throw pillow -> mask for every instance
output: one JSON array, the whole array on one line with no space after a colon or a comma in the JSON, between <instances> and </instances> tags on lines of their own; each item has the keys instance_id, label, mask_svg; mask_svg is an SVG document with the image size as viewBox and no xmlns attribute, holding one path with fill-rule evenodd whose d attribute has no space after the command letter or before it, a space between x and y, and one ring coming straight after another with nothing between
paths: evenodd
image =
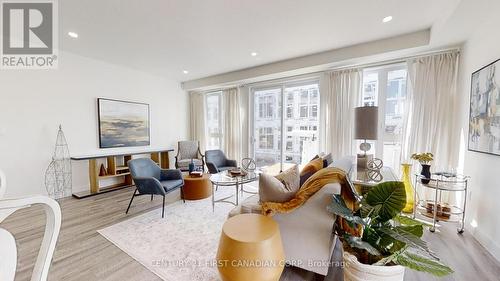
<instances>
[{"instance_id":1,"label":"throw pillow","mask_svg":"<svg viewBox=\"0 0 500 281\"><path fill-rule=\"evenodd\" d=\"M322 157L323 161L323 168L325 168L329 166L333 161L333 158L331 153L328 153L328 154Z\"/></svg>"},{"instance_id":2,"label":"throw pillow","mask_svg":"<svg viewBox=\"0 0 500 281\"><path fill-rule=\"evenodd\" d=\"M310 161L312 161L319 158L324 158L322 157L326 154L323 152L320 153L315 155Z\"/></svg>"},{"instance_id":3,"label":"throw pillow","mask_svg":"<svg viewBox=\"0 0 500 281\"><path fill-rule=\"evenodd\" d=\"M300 187L300 174L298 165L294 165L294 166L279 174L276 177L284 186L288 191L297 191Z\"/></svg>"},{"instance_id":4,"label":"throw pillow","mask_svg":"<svg viewBox=\"0 0 500 281\"><path fill-rule=\"evenodd\" d=\"M275 177L270 175L265 174L261 174L259 178L259 196L261 202L272 202L281 203L286 202L293 198L296 192L297 191L291 191L287 190L282 182Z\"/></svg>"},{"instance_id":5,"label":"throw pillow","mask_svg":"<svg viewBox=\"0 0 500 281\"><path fill-rule=\"evenodd\" d=\"M300 186L311 176L315 173L323 168L324 163L322 158L318 158L311 161L307 164L304 167L300 173Z\"/></svg>"}]
</instances>

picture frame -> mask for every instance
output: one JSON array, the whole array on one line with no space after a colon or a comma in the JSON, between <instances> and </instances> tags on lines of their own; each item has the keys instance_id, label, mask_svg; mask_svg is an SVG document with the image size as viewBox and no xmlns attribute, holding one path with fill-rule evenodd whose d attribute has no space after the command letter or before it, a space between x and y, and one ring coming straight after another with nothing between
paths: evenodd
<instances>
[{"instance_id":1,"label":"picture frame","mask_svg":"<svg viewBox=\"0 0 500 281\"><path fill-rule=\"evenodd\" d=\"M129 147L148 146L151 144L150 121L150 108L149 104L145 103L111 99L105 98L97 98L98 125L99 143L99 148L110 148Z\"/></svg>"},{"instance_id":2,"label":"picture frame","mask_svg":"<svg viewBox=\"0 0 500 281\"><path fill-rule=\"evenodd\" d=\"M470 151L494 155L500 155L500 59L498 59L471 74L471 85L470 96L468 144L468 150Z\"/></svg>"}]
</instances>

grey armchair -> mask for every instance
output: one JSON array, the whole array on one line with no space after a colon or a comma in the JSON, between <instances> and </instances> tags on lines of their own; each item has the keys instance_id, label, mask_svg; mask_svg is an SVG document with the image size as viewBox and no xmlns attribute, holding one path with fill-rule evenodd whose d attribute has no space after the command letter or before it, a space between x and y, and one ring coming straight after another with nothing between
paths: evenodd
<instances>
[{"instance_id":1,"label":"grey armchair","mask_svg":"<svg viewBox=\"0 0 500 281\"><path fill-rule=\"evenodd\" d=\"M209 173L214 174L222 171L229 170L233 168L237 167L237 161L228 159L227 158L223 152L224 151L218 150L209 150L205 152L206 162L207 167L209 171Z\"/></svg>"},{"instance_id":2,"label":"grey armchair","mask_svg":"<svg viewBox=\"0 0 500 281\"><path fill-rule=\"evenodd\" d=\"M185 171L189 170L189 164L193 161L196 167L200 167L204 170L205 161L204 160L204 155L201 153L199 141L178 141L178 149L177 154L175 157L176 161L175 163L175 167L180 170Z\"/></svg>"},{"instance_id":3,"label":"grey armchair","mask_svg":"<svg viewBox=\"0 0 500 281\"><path fill-rule=\"evenodd\" d=\"M128 165L133 179L135 183L136 187L126 211L127 214L134 198L134 197L144 195L151 195L151 199L152 201L155 194L163 196L162 218L164 217L165 199L165 195L180 188L182 196L183 192L184 181L180 170L172 169L161 169L155 162L148 158L140 158L128 161Z\"/></svg>"}]
</instances>

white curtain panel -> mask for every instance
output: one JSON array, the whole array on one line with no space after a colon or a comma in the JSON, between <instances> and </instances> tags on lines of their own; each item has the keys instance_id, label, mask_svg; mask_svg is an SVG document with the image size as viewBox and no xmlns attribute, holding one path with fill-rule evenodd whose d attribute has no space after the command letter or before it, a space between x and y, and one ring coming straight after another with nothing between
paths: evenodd
<instances>
[{"instance_id":1,"label":"white curtain panel","mask_svg":"<svg viewBox=\"0 0 500 281\"><path fill-rule=\"evenodd\" d=\"M190 139L193 140L199 141L200 145L200 150L204 153L206 145L206 133L205 120L206 116L205 111L205 96L203 93L195 92L190 92Z\"/></svg>"},{"instance_id":2,"label":"white curtain panel","mask_svg":"<svg viewBox=\"0 0 500 281\"><path fill-rule=\"evenodd\" d=\"M322 140L322 146L327 153L331 152L334 158L355 155L355 151L354 128L355 124L354 115L354 109L358 104L362 87L362 71L357 69L337 71L329 73L328 87L321 87L327 91L321 94L322 114L324 121L324 126Z\"/></svg>"},{"instance_id":3,"label":"white curtain panel","mask_svg":"<svg viewBox=\"0 0 500 281\"><path fill-rule=\"evenodd\" d=\"M239 164L241 160L242 150L242 129L240 105L240 93L239 88L230 88L223 91L224 117L224 151L226 155L229 159L235 159Z\"/></svg>"},{"instance_id":4,"label":"white curtain panel","mask_svg":"<svg viewBox=\"0 0 500 281\"><path fill-rule=\"evenodd\" d=\"M408 84L407 101L404 120L401 161L409 161L411 153L431 152L435 155L433 163L434 171L441 170L446 170L457 167L458 146L456 143L460 136L458 131L454 132L454 121L458 119L455 112L457 95L457 82L459 55L458 51L445 53L408 60Z\"/></svg>"}]
</instances>

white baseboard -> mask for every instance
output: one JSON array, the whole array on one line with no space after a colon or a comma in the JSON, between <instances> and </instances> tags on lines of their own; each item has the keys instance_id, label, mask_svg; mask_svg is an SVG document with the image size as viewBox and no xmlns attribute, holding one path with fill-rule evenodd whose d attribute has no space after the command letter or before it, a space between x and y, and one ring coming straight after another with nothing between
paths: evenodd
<instances>
[{"instance_id":1,"label":"white baseboard","mask_svg":"<svg viewBox=\"0 0 500 281\"><path fill-rule=\"evenodd\" d=\"M480 228L475 228L467 224L466 229L469 233L473 235L476 240L491 254L499 263L500 261L500 244L494 239L493 239L488 235L482 232Z\"/></svg>"}]
</instances>

